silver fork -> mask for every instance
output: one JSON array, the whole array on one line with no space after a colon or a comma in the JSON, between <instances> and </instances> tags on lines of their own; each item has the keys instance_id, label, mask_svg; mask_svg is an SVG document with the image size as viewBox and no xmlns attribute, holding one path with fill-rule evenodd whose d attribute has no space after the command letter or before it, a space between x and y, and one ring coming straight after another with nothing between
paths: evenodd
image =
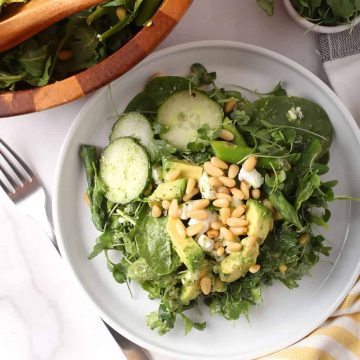
<instances>
[{"instance_id":1,"label":"silver fork","mask_svg":"<svg viewBox=\"0 0 360 360\"><path fill-rule=\"evenodd\" d=\"M13 203L25 214L30 216L39 222L45 232L52 242L56 249L60 253L57 244L54 230L47 211L47 199L45 191L39 180L25 162L0 138L0 177L0 186ZM118 344L119 344L128 360L147 360L151 359L147 352L142 348L119 334L104 322L107 328Z\"/></svg>"}]
</instances>

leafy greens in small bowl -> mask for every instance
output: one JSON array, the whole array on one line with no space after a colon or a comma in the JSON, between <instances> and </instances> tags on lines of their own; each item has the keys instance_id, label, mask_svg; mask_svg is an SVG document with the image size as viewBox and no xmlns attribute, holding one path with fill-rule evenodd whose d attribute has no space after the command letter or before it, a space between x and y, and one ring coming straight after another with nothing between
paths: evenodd
<instances>
[{"instance_id":1,"label":"leafy greens in small bowl","mask_svg":"<svg viewBox=\"0 0 360 360\"><path fill-rule=\"evenodd\" d=\"M150 299L160 299L158 310L150 313L146 320L149 327L162 335L174 328L177 316L184 321L186 333L193 328L203 330L207 324L191 320L185 312L197 306L202 297L213 315L217 314L228 320L235 320L248 313L250 307L261 302L261 288L278 280L291 289L298 286L298 282L319 260L322 255L329 255L330 248L324 245L325 238L316 232L314 225L326 227L331 214L327 204L334 199L333 189L337 181L322 181L321 176L328 172L329 150L333 136L333 128L327 114L323 108L307 99L288 95L279 82L271 92L262 93L237 86L237 90L227 90L216 85L216 73L208 71L199 63L192 65L189 76L162 76L151 79L143 91L136 95L116 121L109 137L109 142L99 157L96 146L83 144L80 152L85 165L88 186L86 194L95 227L101 232L89 257L91 259L104 251L108 269L118 283L137 282L148 294ZM116 263L109 255L110 251L121 254L122 260Z\"/></svg>"},{"instance_id":2,"label":"leafy greens in small bowl","mask_svg":"<svg viewBox=\"0 0 360 360\"><path fill-rule=\"evenodd\" d=\"M339 1L337 0L283 0L284 5L288 13L296 23L308 30L323 33L331 33L349 30L360 21L360 3L356 0ZM258 4L266 11L269 16L274 12L275 0L257 0Z\"/></svg>"}]
</instances>

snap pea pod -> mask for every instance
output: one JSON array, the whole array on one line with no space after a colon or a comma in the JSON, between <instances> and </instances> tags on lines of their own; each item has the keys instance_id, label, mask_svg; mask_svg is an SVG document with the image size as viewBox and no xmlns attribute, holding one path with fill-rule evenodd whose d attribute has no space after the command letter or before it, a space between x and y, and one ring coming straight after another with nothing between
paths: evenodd
<instances>
[{"instance_id":1,"label":"snap pea pod","mask_svg":"<svg viewBox=\"0 0 360 360\"><path fill-rule=\"evenodd\" d=\"M295 165L296 173L300 176L304 175L304 174L319 157L323 151L323 147L320 140L316 139L315 139L311 141L302 154L300 158L296 163Z\"/></svg>"},{"instance_id":2,"label":"snap pea pod","mask_svg":"<svg viewBox=\"0 0 360 360\"><path fill-rule=\"evenodd\" d=\"M249 155L254 152L253 148L242 146L237 145L224 141L214 140L210 142L213 150L216 156L220 159L227 162L232 163L239 163L243 162L245 158ZM257 167L262 169L273 170L273 168L276 170L286 169L289 165L286 159L270 158L265 158L259 157L257 163Z\"/></svg>"},{"instance_id":3,"label":"snap pea pod","mask_svg":"<svg viewBox=\"0 0 360 360\"><path fill-rule=\"evenodd\" d=\"M234 125L230 124L224 124L223 127L226 130L231 132L234 136L233 143L236 145L242 146L244 147L248 147L248 145L245 140L243 136L237 129Z\"/></svg>"},{"instance_id":4,"label":"snap pea pod","mask_svg":"<svg viewBox=\"0 0 360 360\"><path fill-rule=\"evenodd\" d=\"M93 190L94 185L94 181L95 175L94 166L97 166L97 160L96 147L91 145L87 145L83 144L85 145L81 145L80 154L83 160L86 174L86 177L88 185L87 191L89 198L91 198Z\"/></svg>"},{"instance_id":5,"label":"snap pea pod","mask_svg":"<svg viewBox=\"0 0 360 360\"><path fill-rule=\"evenodd\" d=\"M284 219L290 223L295 225L299 230L303 230L303 227L297 213L295 209L291 204L285 197L281 191L274 191L274 192L270 194L269 199L276 209L282 215Z\"/></svg>"}]
</instances>

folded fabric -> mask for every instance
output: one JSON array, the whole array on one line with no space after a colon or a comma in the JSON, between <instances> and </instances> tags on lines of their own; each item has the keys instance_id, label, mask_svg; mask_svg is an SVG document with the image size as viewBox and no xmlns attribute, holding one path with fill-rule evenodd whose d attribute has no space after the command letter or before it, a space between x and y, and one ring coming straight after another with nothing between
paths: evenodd
<instances>
[{"instance_id":1,"label":"folded fabric","mask_svg":"<svg viewBox=\"0 0 360 360\"><path fill-rule=\"evenodd\" d=\"M276 360L280 359L295 360L353 360L360 359L360 279L356 284L343 302L330 318L320 327L308 336L294 345L271 355L261 358L261 360Z\"/></svg>"},{"instance_id":2,"label":"folded fabric","mask_svg":"<svg viewBox=\"0 0 360 360\"><path fill-rule=\"evenodd\" d=\"M360 24L353 28L351 32L349 30L338 33L330 34L320 34L319 39L320 51L325 71L329 79L331 85L334 90L351 112L360 127L360 91L359 87L360 81Z\"/></svg>"}]
</instances>

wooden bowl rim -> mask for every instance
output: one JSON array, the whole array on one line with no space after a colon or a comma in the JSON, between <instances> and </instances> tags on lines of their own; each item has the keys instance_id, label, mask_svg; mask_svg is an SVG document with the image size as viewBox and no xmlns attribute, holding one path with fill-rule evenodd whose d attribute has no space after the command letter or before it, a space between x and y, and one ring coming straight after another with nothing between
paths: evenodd
<instances>
[{"instance_id":1,"label":"wooden bowl rim","mask_svg":"<svg viewBox=\"0 0 360 360\"><path fill-rule=\"evenodd\" d=\"M0 117L6 117L40 111L61 105L84 96L116 79L125 73L141 61L159 45L177 24L190 6L193 0L165 0L153 17L151 26L142 29L122 47L99 63L90 68L62 80L50 84L43 87L37 87L25 90L0 92Z\"/></svg>"}]
</instances>

